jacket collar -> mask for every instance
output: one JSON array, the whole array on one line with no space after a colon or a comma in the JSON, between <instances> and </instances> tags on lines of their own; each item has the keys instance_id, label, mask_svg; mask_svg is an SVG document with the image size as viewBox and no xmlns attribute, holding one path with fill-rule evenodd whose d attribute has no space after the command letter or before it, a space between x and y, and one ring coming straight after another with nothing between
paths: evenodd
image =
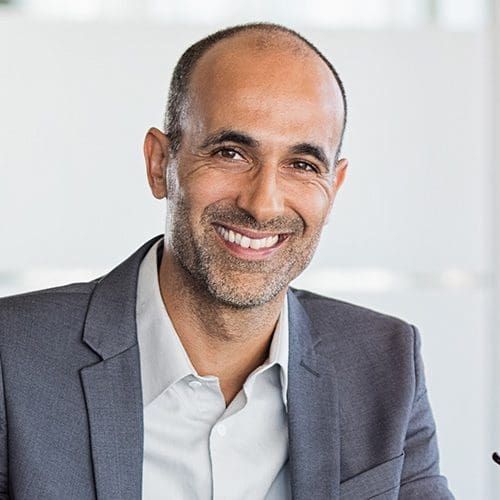
<instances>
[{"instance_id":1,"label":"jacket collar","mask_svg":"<svg viewBox=\"0 0 500 500\"><path fill-rule=\"evenodd\" d=\"M81 377L88 411L97 498L140 498L142 480L143 416L140 360L137 340L136 311L137 280L140 263L152 245L163 236L157 236L146 243L123 263L98 281L90 300L83 335L83 342L101 357L102 361L81 370ZM321 336L330 332L320 332L315 329L295 290L289 289L288 295L289 331L288 402L289 448L291 483L294 500L323 499L339 499L340 463L339 408L337 381L332 361L323 354Z\"/></svg>"},{"instance_id":2,"label":"jacket collar","mask_svg":"<svg viewBox=\"0 0 500 500\"><path fill-rule=\"evenodd\" d=\"M313 325L311 319L300 302L295 290L290 289L288 294L289 300L290 349L289 356L289 386L288 393L289 411L288 415L289 429L289 455L292 491L294 500L306 500L312 498L320 500L334 500L339 498L340 468L340 441L338 384L332 359L324 353L320 332ZM324 331L322 335L333 333Z\"/></svg>"},{"instance_id":3,"label":"jacket collar","mask_svg":"<svg viewBox=\"0 0 500 500\"><path fill-rule=\"evenodd\" d=\"M98 281L91 297L85 323L83 335L83 341L103 359L108 359L126 350L137 343L136 320L136 308L137 280L140 263L152 245L163 237L161 235L153 238L143 245L126 260Z\"/></svg>"},{"instance_id":4,"label":"jacket collar","mask_svg":"<svg viewBox=\"0 0 500 500\"><path fill-rule=\"evenodd\" d=\"M140 361L136 330L136 305L137 273L143 256L159 237L156 237L145 244L128 259L108 274L98 281L90 300L83 332L83 341L103 359L98 363L82 368L80 374L88 415L91 450L95 483L95 491L97 499L122 498L137 500L141 499L143 452L143 418Z\"/></svg>"}]
</instances>

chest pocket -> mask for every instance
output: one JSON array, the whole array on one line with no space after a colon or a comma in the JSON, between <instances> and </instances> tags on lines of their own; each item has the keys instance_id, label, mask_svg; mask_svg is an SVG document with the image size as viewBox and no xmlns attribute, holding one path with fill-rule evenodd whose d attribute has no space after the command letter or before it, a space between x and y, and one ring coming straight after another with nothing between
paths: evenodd
<instances>
[{"instance_id":1,"label":"chest pocket","mask_svg":"<svg viewBox=\"0 0 500 500\"><path fill-rule=\"evenodd\" d=\"M341 500L366 500L370 499L385 500L397 500L398 496L401 474L404 458L404 452L402 454L357 475L345 481L340 484L340 496Z\"/></svg>"}]
</instances>

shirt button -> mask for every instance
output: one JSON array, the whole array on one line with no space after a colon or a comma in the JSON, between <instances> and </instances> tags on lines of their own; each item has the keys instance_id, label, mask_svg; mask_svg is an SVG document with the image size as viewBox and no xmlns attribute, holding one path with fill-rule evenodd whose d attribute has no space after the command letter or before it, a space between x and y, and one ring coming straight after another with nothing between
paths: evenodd
<instances>
[{"instance_id":1,"label":"shirt button","mask_svg":"<svg viewBox=\"0 0 500 500\"><path fill-rule=\"evenodd\" d=\"M191 389L195 390L200 387L202 386L202 384L201 382L197 380L194 380L189 382L189 387L190 385Z\"/></svg>"},{"instance_id":2,"label":"shirt button","mask_svg":"<svg viewBox=\"0 0 500 500\"><path fill-rule=\"evenodd\" d=\"M218 434L222 437L224 437L225 436L227 431L226 430L226 426L223 424L219 424L216 426L216 430Z\"/></svg>"}]
</instances>

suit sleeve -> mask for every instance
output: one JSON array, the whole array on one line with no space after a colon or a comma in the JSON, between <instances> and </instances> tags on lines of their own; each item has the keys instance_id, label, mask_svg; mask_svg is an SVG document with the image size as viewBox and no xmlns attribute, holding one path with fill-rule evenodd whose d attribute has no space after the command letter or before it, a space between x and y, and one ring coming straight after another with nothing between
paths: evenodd
<instances>
[{"instance_id":1,"label":"suit sleeve","mask_svg":"<svg viewBox=\"0 0 500 500\"><path fill-rule=\"evenodd\" d=\"M403 500L418 500L424 498L428 500L441 500L454 499L453 495L448 488L447 479L439 473L439 455L435 424L428 398L425 383L424 368L420 350L421 343L419 331L412 326L414 335L414 358L416 389L404 447L405 457L402 474L399 498Z\"/></svg>"},{"instance_id":2,"label":"suit sleeve","mask_svg":"<svg viewBox=\"0 0 500 500\"><path fill-rule=\"evenodd\" d=\"M1 363L1 356L0 358L0 500L6 500L9 498L8 489L8 470L7 435L7 427L5 403L4 383L3 376L3 371Z\"/></svg>"}]
</instances>

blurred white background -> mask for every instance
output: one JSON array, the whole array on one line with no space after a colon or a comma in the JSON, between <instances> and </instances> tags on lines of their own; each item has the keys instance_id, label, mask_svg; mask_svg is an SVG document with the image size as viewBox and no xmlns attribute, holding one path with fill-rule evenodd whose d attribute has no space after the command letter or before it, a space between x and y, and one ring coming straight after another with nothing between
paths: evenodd
<instances>
[{"instance_id":1,"label":"blurred white background","mask_svg":"<svg viewBox=\"0 0 500 500\"><path fill-rule=\"evenodd\" d=\"M94 277L116 265L149 237L162 232L164 206L149 194L142 159L142 141L148 126L160 126L172 67L186 46L210 32L234 23L268 20L283 23L303 33L333 61L346 85L350 110L344 155L350 159L348 178L337 198L332 218L312 265L294 284L399 316L417 325L421 331L428 387L438 427L442 469L458 499L500 499L500 468L491 461L491 451L500 449L499 340L497 334L500 304L498 289L499 259L500 179L498 172L500 107L499 103L500 26L496 21L500 0L341 0L240 2L227 0L169 2L161 0L26 0L0 1L0 8L0 296Z\"/></svg>"}]
</instances>

